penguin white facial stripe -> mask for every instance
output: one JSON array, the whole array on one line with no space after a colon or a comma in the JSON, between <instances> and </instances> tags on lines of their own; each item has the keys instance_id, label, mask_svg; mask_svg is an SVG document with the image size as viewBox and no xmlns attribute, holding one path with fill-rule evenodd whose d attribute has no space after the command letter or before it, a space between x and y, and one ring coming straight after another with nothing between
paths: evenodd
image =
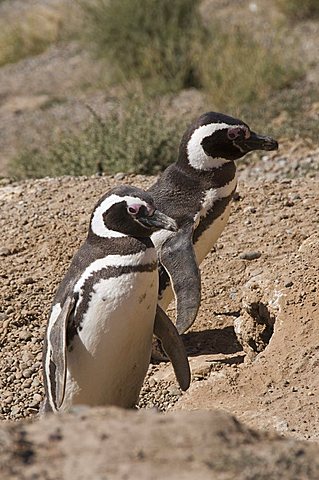
<instances>
[{"instance_id":1,"label":"penguin white facial stripe","mask_svg":"<svg viewBox=\"0 0 319 480\"><path fill-rule=\"evenodd\" d=\"M219 130L227 129L230 127L235 128L239 127L240 128L243 126L239 125L231 125L224 123L214 123L210 124L204 125L196 129L192 135L187 145L187 151L188 159L189 163L193 168L201 170L209 170L212 168L218 168L224 164L228 162L228 160L221 158L214 158L207 155L204 151L201 144L204 138L210 136L215 132Z\"/></svg>"},{"instance_id":2,"label":"penguin white facial stripe","mask_svg":"<svg viewBox=\"0 0 319 480\"><path fill-rule=\"evenodd\" d=\"M50 334L53 327L62 309L60 303L56 303L52 308L51 314L49 319L47 331L46 335L47 337L47 348L45 362L45 366L46 376L48 379L51 377L50 372L50 366L52 346L50 342ZM51 387L51 382L47 382L48 394L49 399L52 406L54 405L54 402Z\"/></svg>"},{"instance_id":3,"label":"penguin white facial stripe","mask_svg":"<svg viewBox=\"0 0 319 480\"><path fill-rule=\"evenodd\" d=\"M104 200L96 209L93 216L91 223L91 228L94 234L101 237L106 238L112 238L123 237L128 236L117 231L111 230L106 227L104 223L103 216L104 213L115 204L121 202L126 201L128 207L136 207L137 204L145 206L147 208L149 208L148 204L144 201L136 197L126 196L120 196L113 194L104 199Z\"/></svg>"}]
</instances>

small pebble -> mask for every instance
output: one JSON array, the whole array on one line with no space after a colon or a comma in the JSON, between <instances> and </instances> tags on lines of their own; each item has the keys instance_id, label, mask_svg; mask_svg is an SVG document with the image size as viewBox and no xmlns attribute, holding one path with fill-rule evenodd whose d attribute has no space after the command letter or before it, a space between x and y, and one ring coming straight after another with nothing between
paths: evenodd
<instances>
[{"instance_id":1,"label":"small pebble","mask_svg":"<svg viewBox=\"0 0 319 480\"><path fill-rule=\"evenodd\" d=\"M38 378L35 378L32 383L32 387L36 387L40 386L40 382Z\"/></svg>"},{"instance_id":2,"label":"small pebble","mask_svg":"<svg viewBox=\"0 0 319 480\"><path fill-rule=\"evenodd\" d=\"M177 386L176 385L172 385L167 388L168 393L173 396L181 396L181 392Z\"/></svg>"},{"instance_id":3,"label":"small pebble","mask_svg":"<svg viewBox=\"0 0 319 480\"><path fill-rule=\"evenodd\" d=\"M35 395L34 393L32 404L32 406L37 405L42 401L42 397L41 395L36 393Z\"/></svg>"},{"instance_id":4,"label":"small pebble","mask_svg":"<svg viewBox=\"0 0 319 480\"><path fill-rule=\"evenodd\" d=\"M2 401L7 404L8 404L12 403L13 399L13 396L9 396L7 397Z\"/></svg>"},{"instance_id":5,"label":"small pebble","mask_svg":"<svg viewBox=\"0 0 319 480\"><path fill-rule=\"evenodd\" d=\"M3 391L2 393L1 391L1 396L5 398L11 396L12 396L12 392L8 391Z\"/></svg>"},{"instance_id":6,"label":"small pebble","mask_svg":"<svg viewBox=\"0 0 319 480\"><path fill-rule=\"evenodd\" d=\"M27 341L31 339L32 338L32 334L29 332L25 330L22 330L19 334L19 339L22 340Z\"/></svg>"},{"instance_id":7,"label":"small pebble","mask_svg":"<svg viewBox=\"0 0 319 480\"><path fill-rule=\"evenodd\" d=\"M257 211L255 207L251 206L249 206L244 209L244 213L253 213L253 214L257 212L255 211Z\"/></svg>"},{"instance_id":8,"label":"small pebble","mask_svg":"<svg viewBox=\"0 0 319 480\"><path fill-rule=\"evenodd\" d=\"M32 374L32 371L29 369L25 369L22 373L24 378L30 378Z\"/></svg>"},{"instance_id":9,"label":"small pebble","mask_svg":"<svg viewBox=\"0 0 319 480\"><path fill-rule=\"evenodd\" d=\"M255 251L248 251L240 254L239 257L241 259L248 260L252 260L257 259L261 257L261 252Z\"/></svg>"},{"instance_id":10,"label":"small pebble","mask_svg":"<svg viewBox=\"0 0 319 480\"><path fill-rule=\"evenodd\" d=\"M22 282L23 284L27 285L35 283L35 279L32 277L27 277L23 279Z\"/></svg>"},{"instance_id":11,"label":"small pebble","mask_svg":"<svg viewBox=\"0 0 319 480\"><path fill-rule=\"evenodd\" d=\"M149 382L149 385L151 388L155 386L157 382L156 381L154 378L150 378L148 384Z\"/></svg>"},{"instance_id":12,"label":"small pebble","mask_svg":"<svg viewBox=\"0 0 319 480\"><path fill-rule=\"evenodd\" d=\"M16 405L12 407L11 410L11 414L13 415L17 415L20 411L20 407Z\"/></svg>"},{"instance_id":13,"label":"small pebble","mask_svg":"<svg viewBox=\"0 0 319 480\"><path fill-rule=\"evenodd\" d=\"M114 178L116 181L120 181L124 179L126 175L126 174L122 172L119 172L115 174L114 177Z\"/></svg>"}]
</instances>

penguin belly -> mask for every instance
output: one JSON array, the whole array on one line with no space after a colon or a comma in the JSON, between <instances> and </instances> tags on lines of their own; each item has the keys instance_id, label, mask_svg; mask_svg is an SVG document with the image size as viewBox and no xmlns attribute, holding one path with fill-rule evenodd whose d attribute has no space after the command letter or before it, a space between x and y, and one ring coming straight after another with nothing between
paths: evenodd
<instances>
[{"instance_id":1,"label":"penguin belly","mask_svg":"<svg viewBox=\"0 0 319 480\"><path fill-rule=\"evenodd\" d=\"M73 404L100 405L114 405L126 408L135 407L150 361L152 338L157 301L158 281L157 270L149 272L145 271L123 274L118 277L110 278L101 280L93 286L93 292L81 325L67 354L67 375L65 397L62 406L62 410L68 410Z\"/></svg>"},{"instance_id":2,"label":"penguin belly","mask_svg":"<svg viewBox=\"0 0 319 480\"><path fill-rule=\"evenodd\" d=\"M231 208L231 204L228 204L221 216L220 216L211 223L206 230L205 229L194 245L194 249L198 265L200 265L212 248L220 236L226 225L228 221L230 214ZM159 305L160 305L162 309L166 310L169 304L173 300L174 296L172 287L170 283L162 293L162 297L159 301Z\"/></svg>"}]
</instances>

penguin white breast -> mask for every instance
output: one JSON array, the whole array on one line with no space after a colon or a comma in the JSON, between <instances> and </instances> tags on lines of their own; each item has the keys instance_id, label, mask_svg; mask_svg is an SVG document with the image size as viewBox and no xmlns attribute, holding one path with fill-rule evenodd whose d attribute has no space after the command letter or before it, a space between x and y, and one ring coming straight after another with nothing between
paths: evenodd
<instances>
[{"instance_id":1,"label":"penguin white breast","mask_svg":"<svg viewBox=\"0 0 319 480\"><path fill-rule=\"evenodd\" d=\"M212 221L201 234L195 243L194 246L197 262L200 264L212 248L221 234L228 220L230 213L230 202L229 202L223 212ZM218 188L213 188L206 191L199 211L194 218L194 231L201 221L208 215L210 211L213 211L217 201L229 198L236 189L237 181L237 176L235 175L233 179L224 185Z\"/></svg>"},{"instance_id":2,"label":"penguin white breast","mask_svg":"<svg viewBox=\"0 0 319 480\"><path fill-rule=\"evenodd\" d=\"M158 280L157 268L152 271L138 271L122 274L118 276L99 280L93 285L91 297L86 311L83 317L81 327L73 340L72 348L67 357L68 371L65 401L62 408L68 408L68 403L83 403L91 405L99 405L114 404L125 407L132 407L136 402L147 371L150 359L152 336L157 302Z\"/></svg>"},{"instance_id":3,"label":"penguin white breast","mask_svg":"<svg viewBox=\"0 0 319 480\"><path fill-rule=\"evenodd\" d=\"M224 229L230 215L231 206L232 205L228 204L221 216L217 217L208 227L201 235L196 243L195 242L194 248L198 265L202 262L214 245Z\"/></svg>"}]
</instances>

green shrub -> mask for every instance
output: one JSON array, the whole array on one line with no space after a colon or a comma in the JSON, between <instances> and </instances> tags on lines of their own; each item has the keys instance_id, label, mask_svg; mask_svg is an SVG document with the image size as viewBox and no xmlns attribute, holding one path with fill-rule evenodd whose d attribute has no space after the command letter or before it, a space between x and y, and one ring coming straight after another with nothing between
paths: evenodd
<instances>
[{"instance_id":1,"label":"green shrub","mask_svg":"<svg viewBox=\"0 0 319 480\"><path fill-rule=\"evenodd\" d=\"M285 89L303 74L295 61L293 65L284 48L278 40L274 41L269 40L267 45L255 40L248 34L239 28L224 30L215 24L211 31L212 39L206 52L198 61L202 81L204 88L208 93L214 105L221 110L234 110L248 103L250 107L261 102L264 102L277 91Z\"/></svg>"},{"instance_id":2,"label":"green shrub","mask_svg":"<svg viewBox=\"0 0 319 480\"><path fill-rule=\"evenodd\" d=\"M103 172L110 174L121 171L122 172L149 174L156 173L163 169L176 159L180 137L186 124L180 121L168 120L158 109L133 98L122 113L114 113L104 121L93 112L92 121L82 133L65 135L52 145L47 152L26 151L17 156L11 164L11 174L19 178L25 178L68 175L90 175Z\"/></svg>"},{"instance_id":3,"label":"green shrub","mask_svg":"<svg viewBox=\"0 0 319 480\"><path fill-rule=\"evenodd\" d=\"M197 44L203 42L205 33L198 10L199 0L95 0L94 2L82 1L85 11L88 15L88 36L99 55L108 59L116 80L140 79L155 91L175 91L183 88L199 86L199 80L197 76L197 68L193 61L194 57L193 51Z\"/></svg>"},{"instance_id":4,"label":"green shrub","mask_svg":"<svg viewBox=\"0 0 319 480\"><path fill-rule=\"evenodd\" d=\"M202 89L207 92L215 108L224 109L233 109L247 102L252 103L263 101L275 91L285 88L299 76L298 68L291 68L296 62L292 62L281 39L267 39L267 44L255 41L249 32L227 25L226 27L216 22L203 26L198 9L198 0L97 0L93 2L85 2L85 10L89 13L88 20L90 38L99 54L107 58L117 80L123 82L132 79L139 79L148 92L159 94L193 86Z\"/></svg>"},{"instance_id":5,"label":"green shrub","mask_svg":"<svg viewBox=\"0 0 319 480\"><path fill-rule=\"evenodd\" d=\"M276 0L276 2L281 11L288 16L291 20L297 20L310 19L315 17L319 17L319 0Z\"/></svg>"}]
</instances>

